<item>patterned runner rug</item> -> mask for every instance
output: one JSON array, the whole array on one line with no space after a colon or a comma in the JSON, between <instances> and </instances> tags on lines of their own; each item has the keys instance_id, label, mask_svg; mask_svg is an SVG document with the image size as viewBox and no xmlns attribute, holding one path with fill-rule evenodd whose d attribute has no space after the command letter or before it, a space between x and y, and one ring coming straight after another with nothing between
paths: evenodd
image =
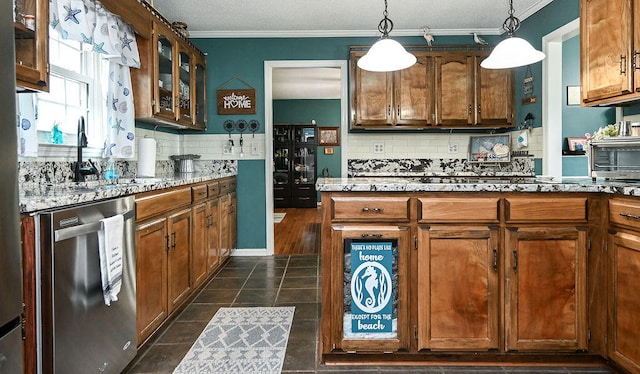
<instances>
[{"instance_id":1,"label":"patterned runner rug","mask_svg":"<svg viewBox=\"0 0 640 374\"><path fill-rule=\"evenodd\" d=\"M289 333L293 318L295 307L250 307L248 308L220 308L174 371L173 374L216 373L239 373L243 374L256 373L280 373L284 361Z\"/></svg>"}]
</instances>

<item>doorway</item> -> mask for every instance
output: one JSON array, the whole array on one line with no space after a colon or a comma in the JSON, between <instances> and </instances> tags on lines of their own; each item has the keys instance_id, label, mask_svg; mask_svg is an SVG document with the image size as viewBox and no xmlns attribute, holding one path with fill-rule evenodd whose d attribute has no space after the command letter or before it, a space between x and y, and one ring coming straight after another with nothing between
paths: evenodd
<instances>
[{"instance_id":1,"label":"doorway","mask_svg":"<svg viewBox=\"0 0 640 374\"><path fill-rule=\"evenodd\" d=\"M266 255L273 255L275 252L274 238L273 165L271 161L273 158L273 125L274 75L277 76L279 69L296 69L299 73L301 70L304 75L304 69L323 69L328 68L339 69L341 120L340 126L341 138L346 139L348 119L348 62L345 60L297 60L293 61L265 61L264 66L265 98L265 186L266 208ZM346 142L343 141L340 154L342 169L344 174L346 170Z\"/></svg>"},{"instance_id":2,"label":"doorway","mask_svg":"<svg viewBox=\"0 0 640 374\"><path fill-rule=\"evenodd\" d=\"M567 40L579 34L579 18L544 36L542 40L543 51L547 56L542 65L543 85L542 106L543 128L543 156L542 175L562 177L562 144L560 140L562 136L562 94L563 90L562 83L562 43Z\"/></svg>"}]
</instances>

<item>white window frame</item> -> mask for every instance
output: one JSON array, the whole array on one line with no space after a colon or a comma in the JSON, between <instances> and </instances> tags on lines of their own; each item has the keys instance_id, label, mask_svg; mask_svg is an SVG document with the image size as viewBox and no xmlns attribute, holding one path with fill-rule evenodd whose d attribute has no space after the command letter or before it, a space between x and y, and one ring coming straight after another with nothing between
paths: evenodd
<instances>
[{"instance_id":1,"label":"white window frame","mask_svg":"<svg viewBox=\"0 0 640 374\"><path fill-rule=\"evenodd\" d=\"M83 153L88 157L102 157L105 140L107 135L106 120L106 92L108 81L108 62L103 60L99 54L89 51L85 50L81 55L83 70L87 73L81 74L50 63L50 74L57 75L72 80L87 84L88 88L86 126L88 146ZM63 145L49 143L46 136L42 134L42 130L38 130L39 146L38 156L69 157L75 156L77 145L77 133L70 134L64 133L69 138ZM49 45L59 42L50 36ZM50 35L57 35L56 31L50 29Z\"/></svg>"}]
</instances>

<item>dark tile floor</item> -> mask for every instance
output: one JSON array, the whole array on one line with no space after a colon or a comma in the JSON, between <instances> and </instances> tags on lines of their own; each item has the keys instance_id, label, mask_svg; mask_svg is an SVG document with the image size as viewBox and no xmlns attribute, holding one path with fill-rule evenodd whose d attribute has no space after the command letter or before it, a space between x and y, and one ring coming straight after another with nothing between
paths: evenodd
<instances>
[{"instance_id":1,"label":"dark tile floor","mask_svg":"<svg viewBox=\"0 0 640 374\"><path fill-rule=\"evenodd\" d=\"M326 366L318 363L316 350L317 334L320 312L320 273L318 256L312 255L253 257L232 257L171 323L162 331L138 355L125 373L129 374L152 373L171 373L219 308L231 306L296 306L282 373L335 373L346 372L350 374L365 373L407 373L452 374L475 373L480 374L501 373L524 374L543 373L562 374L585 373L596 374L613 373L608 368L571 368L561 367L539 368L475 367L364 367Z\"/></svg>"}]
</instances>

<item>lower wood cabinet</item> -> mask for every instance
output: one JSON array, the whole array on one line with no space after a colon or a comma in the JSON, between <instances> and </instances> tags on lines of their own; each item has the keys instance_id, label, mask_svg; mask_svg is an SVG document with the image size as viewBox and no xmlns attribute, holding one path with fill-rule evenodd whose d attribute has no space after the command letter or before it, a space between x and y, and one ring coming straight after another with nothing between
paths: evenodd
<instances>
[{"instance_id":1,"label":"lower wood cabinet","mask_svg":"<svg viewBox=\"0 0 640 374\"><path fill-rule=\"evenodd\" d=\"M137 220L136 224L137 278L137 309L138 345L143 344L167 319L176 310L193 294L193 290L202 285L206 280L230 255L236 244L235 178L223 178L225 184L224 195L218 195L222 191L218 186L219 180L167 190L154 191L136 196Z\"/></svg>"},{"instance_id":2,"label":"lower wood cabinet","mask_svg":"<svg viewBox=\"0 0 640 374\"><path fill-rule=\"evenodd\" d=\"M335 266L330 276L332 289L329 314L325 318L330 318L334 329L331 339L331 349L335 351L354 352L392 352L409 349L408 276L408 254L410 247L410 231L408 227L387 225L383 226L355 225L357 226L331 226L331 247L334 258L325 260L331 261Z\"/></svg>"},{"instance_id":3,"label":"lower wood cabinet","mask_svg":"<svg viewBox=\"0 0 640 374\"><path fill-rule=\"evenodd\" d=\"M209 245L208 241L211 218L206 202L202 202L192 207L192 245L191 274L194 288L198 286L207 278L209 272Z\"/></svg>"},{"instance_id":4,"label":"lower wood cabinet","mask_svg":"<svg viewBox=\"0 0 640 374\"><path fill-rule=\"evenodd\" d=\"M220 243L219 224L220 220L219 205L219 198L216 196L215 198L211 199L206 202L206 208L207 220L206 225L207 247L207 261L208 273L210 274L217 269L220 263Z\"/></svg>"},{"instance_id":5,"label":"lower wood cabinet","mask_svg":"<svg viewBox=\"0 0 640 374\"><path fill-rule=\"evenodd\" d=\"M506 299L505 310L506 332L506 351L544 350L551 351L567 350L572 351L585 350L587 346L587 304L586 273L587 233L586 228L567 226L545 226L535 227L508 227L505 233L505 269Z\"/></svg>"},{"instance_id":6,"label":"lower wood cabinet","mask_svg":"<svg viewBox=\"0 0 640 374\"><path fill-rule=\"evenodd\" d=\"M438 226L428 227L420 226L418 230L418 310L418 323L417 338L418 349L441 350L486 350L499 348L499 309L500 303L498 258L499 234L499 227L475 226Z\"/></svg>"},{"instance_id":7,"label":"lower wood cabinet","mask_svg":"<svg viewBox=\"0 0 640 374\"><path fill-rule=\"evenodd\" d=\"M609 236L608 244L609 268L608 292L610 296L608 308L609 317L608 324L608 355L616 364L633 373L640 373L640 346L639 342L640 330L640 231L619 232L613 231Z\"/></svg>"},{"instance_id":8,"label":"lower wood cabinet","mask_svg":"<svg viewBox=\"0 0 640 374\"><path fill-rule=\"evenodd\" d=\"M142 343L164 320L175 309L189 296L191 290L190 271L191 210L187 208L173 212L163 217L146 222L138 223L136 229L136 263L138 344Z\"/></svg>"},{"instance_id":9,"label":"lower wood cabinet","mask_svg":"<svg viewBox=\"0 0 640 374\"><path fill-rule=\"evenodd\" d=\"M597 316L604 316L605 307L596 292L590 294L587 270L603 262L603 255L594 256L594 263L588 263L588 240L590 230L601 230L599 224L591 221L603 218L599 200L591 200L588 194L458 193L420 193L323 192L322 196L323 216L322 258L323 296L321 334L322 360L354 362L346 353L397 353L391 358L376 357L386 362L419 360L432 361L527 362L562 356L567 360L598 359L602 352L590 352L588 319L590 309ZM397 267L391 271L395 325L388 335L362 334L353 324L377 327L372 321L385 320L373 311L363 313L358 303L383 288L383 265L376 265L385 256L363 250L367 245L384 247L385 242L397 258ZM620 269L626 278L617 282L624 305L611 308L626 311L620 323L640 320L640 302L628 302L640 288L640 235L634 251L637 261L626 262ZM619 328L623 355L640 358L637 346L638 329L629 322ZM603 333L602 322L592 320L597 334ZM368 291L366 284L369 279L375 279L375 287ZM368 273L361 266L364 261L371 269ZM599 232L592 237L601 239L603 235ZM624 259L634 257L625 252ZM600 343L605 337L595 337Z\"/></svg>"}]
</instances>

